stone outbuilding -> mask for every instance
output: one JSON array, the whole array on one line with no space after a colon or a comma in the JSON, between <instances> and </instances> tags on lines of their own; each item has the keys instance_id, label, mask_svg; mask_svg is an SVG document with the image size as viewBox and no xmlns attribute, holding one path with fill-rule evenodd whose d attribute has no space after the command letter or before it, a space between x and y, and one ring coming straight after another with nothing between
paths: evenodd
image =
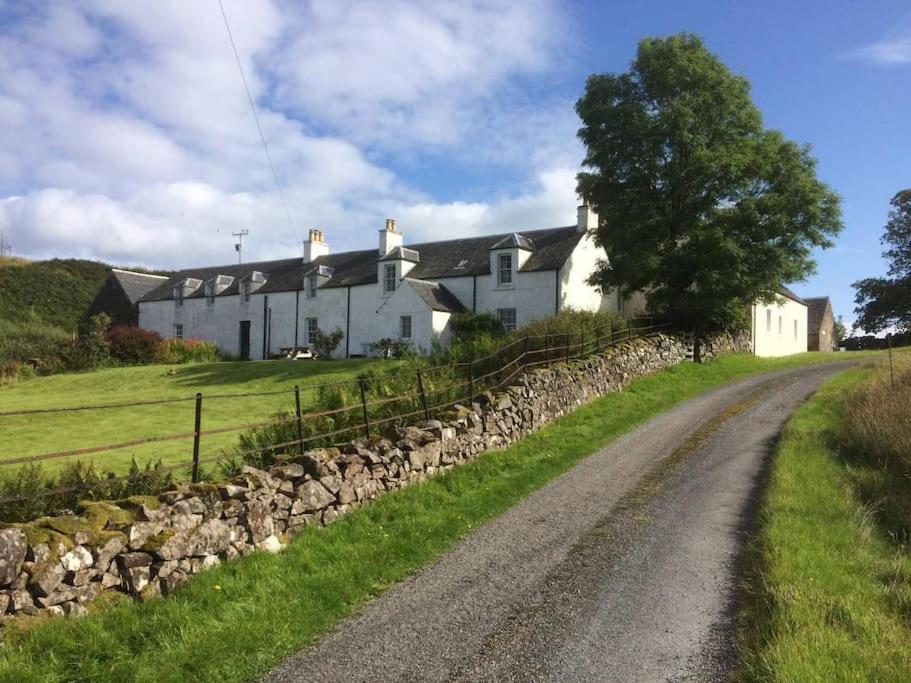
<instances>
[{"instance_id":1,"label":"stone outbuilding","mask_svg":"<svg viewBox=\"0 0 911 683\"><path fill-rule=\"evenodd\" d=\"M83 322L100 313L104 313L110 316L113 325L122 325L137 326L139 321L138 301L169 279L165 276L156 275L113 268L83 316Z\"/></svg>"},{"instance_id":2,"label":"stone outbuilding","mask_svg":"<svg viewBox=\"0 0 911 683\"><path fill-rule=\"evenodd\" d=\"M809 351L835 351L838 344L835 333L835 319L830 299L826 297L805 298L808 308L808 326L807 347Z\"/></svg>"}]
</instances>

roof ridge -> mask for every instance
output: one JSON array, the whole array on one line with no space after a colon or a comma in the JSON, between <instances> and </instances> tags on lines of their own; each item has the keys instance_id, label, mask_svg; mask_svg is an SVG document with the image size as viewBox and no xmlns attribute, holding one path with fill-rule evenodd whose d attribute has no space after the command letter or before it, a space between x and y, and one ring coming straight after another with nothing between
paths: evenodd
<instances>
[{"instance_id":1,"label":"roof ridge","mask_svg":"<svg viewBox=\"0 0 911 683\"><path fill-rule=\"evenodd\" d=\"M161 279L170 279L170 276L157 275L153 274L119 268L111 267L112 272L118 272L141 276L144 277L149 277Z\"/></svg>"}]
</instances>

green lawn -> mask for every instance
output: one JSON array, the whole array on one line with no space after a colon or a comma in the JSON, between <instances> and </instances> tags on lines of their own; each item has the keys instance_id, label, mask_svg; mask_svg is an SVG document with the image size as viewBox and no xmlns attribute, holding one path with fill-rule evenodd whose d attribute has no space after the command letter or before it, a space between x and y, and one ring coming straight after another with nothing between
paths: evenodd
<instances>
[{"instance_id":1,"label":"green lawn","mask_svg":"<svg viewBox=\"0 0 911 683\"><path fill-rule=\"evenodd\" d=\"M252 680L307 643L345 615L451 547L456 541L639 423L707 390L746 375L841 358L832 354L804 354L782 359L759 359L746 355L726 356L706 365L684 364L638 380L625 390L597 400L503 451L492 452L425 483L382 496L374 505L354 511L326 529L308 529L278 556L256 554L198 576L171 598L141 603L126 602L100 610L81 620L53 620L7 636L7 645L0 653L0 679L14 681L133 680L141 681Z\"/></svg>"},{"instance_id":2,"label":"green lawn","mask_svg":"<svg viewBox=\"0 0 911 683\"><path fill-rule=\"evenodd\" d=\"M197 391L203 393L203 429L241 425L266 419L279 410L293 410L293 386L352 379L370 360L340 361L286 361L226 362L184 365L158 365L104 369L92 372L55 375L0 387L0 412L27 409L116 403L193 397ZM194 401L114 409L0 417L0 459L117 443L167 434L192 432L194 425ZM93 461L105 469L124 471L134 455L140 463L161 458L166 463L191 462L192 439L150 444L79 458ZM239 434L233 432L203 437L201 453L204 457L235 446ZM288 390L286 394L251 398L205 398L219 394L283 390ZM64 460L49 460L42 463L49 472L59 467ZM304 406L313 401L313 391L301 392Z\"/></svg>"},{"instance_id":3,"label":"green lawn","mask_svg":"<svg viewBox=\"0 0 911 683\"><path fill-rule=\"evenodd\" d=\"M908 527L911 480L899 467L884 467L839 451L842 408L852 389L871 372L867 368L844 373L828 383L793 416L778 447L769 485L761 510L759 527L753 535L749 551L746 606L740 618L739 646L742 662L741 681L911 681L911 559L908 554L907 538L891 534L881 523L882 512L904 498L904 527ZM862 495L870 482L876 482L876 495Z\"/></svg>"}]
</instances>

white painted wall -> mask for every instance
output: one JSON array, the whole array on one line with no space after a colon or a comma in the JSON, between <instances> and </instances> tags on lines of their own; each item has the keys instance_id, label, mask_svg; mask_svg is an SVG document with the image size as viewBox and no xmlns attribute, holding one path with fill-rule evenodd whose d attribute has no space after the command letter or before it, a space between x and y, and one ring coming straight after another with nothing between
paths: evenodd
<instances>
[{"instance_id":1,"label":"white painted wall","mask_svg":"<svg viewBox=\"0 0 911 683\"><path fill-rule=\"evenodd\" d=\"M807 307L789 298L779 295L773 304L754 304L751 308L753 335L753 346L755 355L767 357L782 356L807 351Z\"/></svg>"},{"instance_id":2,"label":"white painted wall","mask_svg":"<svg viewBox=\"0 0 911 683\"><path fill-rule=\"evenodd\" d=\"M207 305L205 298L185 299L183 307L176 307L173 300L140 303L140 325L168 337L174 336L174 323L184 324L184 338L196 337L214 341L223 352L236 356L240 353L239 323L243 320L251 321L251 359L263 359L295 345L307 344L306 319L315 317L320 330L329 334L337 327L350 336L341 342L334 356L367 354L369 345L384 337L399 338L400 315L412 315L413 344L422 351L429 353L433 339L439 338L444 345L450 341L449 314L430 310L425 301L403 279L414 264L406 261L393 261L398 267L399 286L391 296L382 293L382 276L378 283L350 287L350 315L348 309L348 288L319 289L315 298L307 298L305 291L293 292L252 293L248 303L238 295L216 297L215 305ZM492 274L439 279L468 309L495 314L502 308L515 308L518 326L553 315L557 310L569 307L586 310L618 310L615 292L603 297L585 282L593 270L600 251L586 235L560 271L519 272L522 250L514 249L514 281L508 285L497 285L496 262Z\"/></svg>"}]
</instances>

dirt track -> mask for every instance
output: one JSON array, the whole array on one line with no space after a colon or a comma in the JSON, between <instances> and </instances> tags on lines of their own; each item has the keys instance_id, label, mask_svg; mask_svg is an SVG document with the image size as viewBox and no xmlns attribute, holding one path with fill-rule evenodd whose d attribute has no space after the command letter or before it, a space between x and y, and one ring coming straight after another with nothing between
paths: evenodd
<instances>
[{"instance_id":1,"label":"dirt track","mask_svg":"<svg viewBox=\"0 0 911 683\"><path fill-rule=\"evenodd\" d=\"M266 678L271 681L484 680L588 680L607 681L726 680L733 664L732 633L739 555L761 485L772 445L788 416L825 380L847 366L841 363L752 377L712 391L654 419L595 454L459 543L451 552L381 596L312 647L286 661Z\"/></svg>"}]
</instances>

